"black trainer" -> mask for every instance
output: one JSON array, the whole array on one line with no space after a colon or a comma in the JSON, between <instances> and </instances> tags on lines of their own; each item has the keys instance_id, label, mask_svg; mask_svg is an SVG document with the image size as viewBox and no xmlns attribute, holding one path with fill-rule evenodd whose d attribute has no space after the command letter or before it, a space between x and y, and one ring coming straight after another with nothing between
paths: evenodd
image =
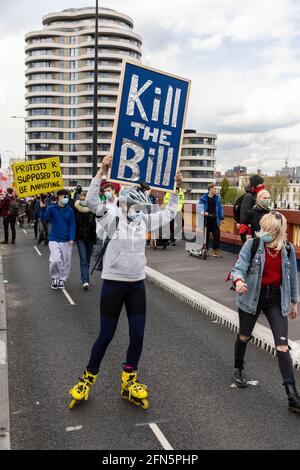
<instances>
[{"instance_id":1,"label":"black trainer","mask_svg":"<svg viewBox=\"0 0 300 470\"><path fill-rule=\"evenodd\" d=\"M0 243L2 244L8 244L8 241L4 241L2 242Z\"/></svg>"},{"instance_id":2,"label":"black trainer","mask_svg":"<svg viewBox=\"0 0 300 470\"><path fill-rule=\"evenodd\" d=\"M56 290L58 289L58 280L56 279L52 279L51 284L51 289Z\"/></svg>"},{"instance_id":3,"label":"black trainer","mask_svg":"<svg viewBox=\"0 0 300 470\"><path fill-rule=\"evenodd\" d=\"M295 384L285 384L285 387L288 399L288 406L290 411L300 414L300 398L297 391Z\"/></svg>"},{"instance_id":4,"label":"black trainer","mask_svg":"<svg viewBox=\"0 0 300 470\"><path fill-rule=\"evenodd\" d=\"M233 383L239 387L243 388L247 387L247 380L244 371L244 369L240 368L235 368L232 377Z\"/></svg>"}]
</instances>

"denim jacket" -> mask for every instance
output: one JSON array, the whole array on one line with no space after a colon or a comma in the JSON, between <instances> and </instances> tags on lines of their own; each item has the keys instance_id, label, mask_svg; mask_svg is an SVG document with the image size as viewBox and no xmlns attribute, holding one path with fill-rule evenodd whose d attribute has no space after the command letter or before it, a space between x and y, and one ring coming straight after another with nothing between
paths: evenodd
<instances>
[{"instance_id":1,"label":"denim jacket","mask_svg":"<svg viewBox=\"0 0 300 470\"><path fill-rule=\"evenodd\" d=\"M245 294L237 295L237 307L246 312L251 314L255 314L257 309L261 288L261 284L265 260L265 240L263 235L260 240L257 252L250 267L249 265L251 257L251 251L253 239L248 240L242 248L237 261L231 272L231 279L233 282L239 278L244 280L247 284L248 292ZM288 316L291 310L291 303L295 303L299 302L299 295L298 276L296 256L294 247L291 244L291 250L289 258L285 247L281 250L282 262L282 275L281 296L281 307L283 316Z\"/></svg>"}]
</instances>

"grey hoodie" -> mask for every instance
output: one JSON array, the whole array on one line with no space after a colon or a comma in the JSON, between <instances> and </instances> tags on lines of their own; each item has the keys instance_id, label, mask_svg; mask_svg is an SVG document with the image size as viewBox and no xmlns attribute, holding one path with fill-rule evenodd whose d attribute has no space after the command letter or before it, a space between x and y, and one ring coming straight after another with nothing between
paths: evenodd
<instances>
[{"instance_id":1,"label":"grey hoodie","mask_svg":"<svg viewBox=\"0 0 300 470\"><path fill-rule=\"evenodd\" d=\"M119 218L119 225L107 247L103 262L102 279L118 281L133 282L145 279L145 271L146 261L145 252L146 236L148 231L158 230L160 226L168 224L177 215L178 197L175 193L171 195L169 202L165 209L152 214L143 214L142 218L137 222L128 222L126 214L123 213L122 209L116 206L108 208L99 199L99 188L101 180L95 176L92 181L86 197L87 204L91 211L96 214L98 224L102 225L103 229L107 233L108 229L112 224L117 215Z\"/></svg>"}]
</instances>

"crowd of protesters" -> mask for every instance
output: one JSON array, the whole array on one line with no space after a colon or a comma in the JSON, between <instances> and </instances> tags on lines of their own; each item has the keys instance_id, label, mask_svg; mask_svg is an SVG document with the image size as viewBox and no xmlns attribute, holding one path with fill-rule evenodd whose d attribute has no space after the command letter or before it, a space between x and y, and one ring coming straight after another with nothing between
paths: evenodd
<instances>
[{"instance_id":1,"label":"crowd of protesters","mask_svg":"<svg viewBox=\"0 0 300 470\"><path fill-rule=\"evenodd\" d=\"M127 192L119 185L109 182L95 177L87 194L80 185L73 190L62 189L55 194L43 194L27 199L17 198L12 188L8 188L0 203L0 213L3 218L4 238L2 244L16 243L16 226L23 228L27 219L27 226L33 227L34 238L37 244L49 245L50 257L50 277L52 289L64 289L70 273L73 247L76 243L80 260L80 280L84 291L90 288L90 275L92 259L103 262L103 256L109 242L110 228L103 224L103 219L117 220L117 229L120 218L127 223L130 230L139 231L137 227L144 219L142 205L156 205L149 220L155 220L165 214L164 224L157 223L157 231L167 222L169 229L168 243L176 246L176 239L185 235L183 219L185 196L178 177L174 194L167 193L159 206L157 198L144 183L132 191L139 210L125 203L119 195ZM238 387L246 387L248 383L244 372L244 356L255 324L261 312L265 313L274 336L280 370L287 395L290 410L300 413L300 399L296 389L288 343L288 318L296 319L299 299L297 265L294 247L287 240L287 221L283 215L271 209L272 204L270 193L265 189L263 177L259 175L252 175L244 193L234 205L234 218L242 243L242 248L230 275L237 298L240 328L235 345L233 381ZM209 252L211 233L213 257L222 258L223 254L220 249L220 227L224 220L222 202L215 184L209 184L207 193L200 198L199 203L203 209L205 231L204 244ZM86 385L87 396L91 380L95 381L99 367L99 359L105 352L101 333L92 352L93 363L86 370L73 395L73 399L82 400L77 388ZM125 264L121 262L127 248L120 258L120 274L110 265L104 264L108 270L105 286L114 287L126 273L126 290L129 285L130 255ZM136 254L130 253L136 257L136 270L140 260ZM142 401L143 389L138 389ZM128 374L127 363L123 374ZM139 352L133 356L139 359ZM149 231L151 237L156 234ZM114 240L114 232L110 238ZM115 241L111 246L117 246Z\"/></svg>"}]
</instances>

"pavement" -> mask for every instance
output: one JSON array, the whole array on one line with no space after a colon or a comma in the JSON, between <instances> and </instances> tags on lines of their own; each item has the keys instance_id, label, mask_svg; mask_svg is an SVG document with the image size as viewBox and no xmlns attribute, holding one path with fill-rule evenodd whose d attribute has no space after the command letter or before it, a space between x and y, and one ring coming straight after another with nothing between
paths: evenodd
<instances>
[{"instance_id":1,"label":"pavement","mask_svg":"<svg viewBox=\"0 0 300 470\"><path fill-rule=\"evenodd\" d=\"M69 298L61 291L51 291L48 277L48 248L44 246L34 247L32 231L18 231L17 245L0 247L3 259L7 309L11 444L13 449L40 449L159 450L170 447L176 450L199 449L300 449L300 416L289 412L275 359L250 343L247 356L248 379L258 381L257 385L243 389L231 388L234 334L193 308L147 281L147 322L144 350L140 365L140 381L148 385L151 408L145 412L120 398L120 365L124 358L128 343L128 329L125 311L121 317L116 335L103 362L98 382L88 402L72 411L68 410L68 390L77 380L87 362L91 347L99 331L99 299L101 282L99 274L93 275L91 291L83 292L80 286L78 257L76 247L73 256L73 269L66 289ZM169 262L173 252L180 256L180 247L173 247L168 251L147 252L151 266L161 258ZM221 260L210 259L206 265L205 276L209 277L208 267ZM295 372L299 390L300 388L299 372ZM184 255L190 262L203 263L196 259L193 261Z\"/></svg>"},{"instance_id":2,"label":"pavement","mask_svg":"<svg viewBox=\"0 0 300 470\"><path fill-rule=\"evenodd\" d=\"M190 256L185 249L185 242L181 241L177 241L175 246L170 246L164 251L161 247L156 250L147 247L147 253L148 266L160 272L190 288L222 304L231 309L236 310L236 294L230 290L231 282L224 282L233 265L237 257L237 255L224 251L222 260L212 256L212 252L210 249L210 255L206 261L199 258ZM289 338L300 343L300 311L299 315L296 319L289 322ZM268 321L263 314L259 318L259 322L265 326L269 327ZM299 274L299 288L300 286L300 272Z\"/></svg>"}]
</instances>

